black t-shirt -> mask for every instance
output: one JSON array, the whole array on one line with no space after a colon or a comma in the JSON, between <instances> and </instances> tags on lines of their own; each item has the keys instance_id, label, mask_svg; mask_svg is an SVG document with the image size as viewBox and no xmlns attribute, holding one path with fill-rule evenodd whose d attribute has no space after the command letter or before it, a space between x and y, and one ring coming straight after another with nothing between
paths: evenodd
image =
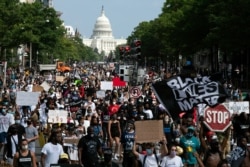
<instances>
[{"instance_id":1,"label":"black t-shirt","mask_svg":"<svg viewBox=\"0 0 250 167\"><path fill-rule=\"evenodd\" d=\"M80 140L78 144L78 148L82 148L82 162L84 165L88 165L92 166L96 164L96 166L97 166L98 152L96 152L100 149L101 145L100 141L99 140L96 136L92 137L88 136L83 136Z\"/></svg>"}]
</instances>

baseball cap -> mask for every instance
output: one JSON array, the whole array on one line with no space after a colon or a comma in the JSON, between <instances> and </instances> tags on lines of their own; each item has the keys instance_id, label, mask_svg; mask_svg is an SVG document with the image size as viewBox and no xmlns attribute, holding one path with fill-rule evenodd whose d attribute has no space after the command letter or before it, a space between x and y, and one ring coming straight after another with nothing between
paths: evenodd
<instances>
[{"instance_id":1,"label":"baseball cap","mask_svg":"<svg viewBox=\"0 0 250 167\"><path fill-rule=\"evenodd\" d=\"M60 155L60 159L68 159L69 158L68 155L69 154L63 153Z\"/></svg>"}]
</instances>

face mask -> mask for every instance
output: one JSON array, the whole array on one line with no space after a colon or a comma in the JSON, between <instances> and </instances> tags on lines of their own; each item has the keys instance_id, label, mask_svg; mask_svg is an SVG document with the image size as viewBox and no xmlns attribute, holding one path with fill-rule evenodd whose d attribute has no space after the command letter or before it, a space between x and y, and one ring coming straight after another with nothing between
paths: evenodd
<instances>
[{"instance_id":1,"label":"face mask","mask_svg":"<svg viewBox=\"0 0 250 167\"><path fill-rule=\"evenodd\" d=\"M44 103L47 103L47 100L44 100Z\"/></svg>"},{"instance_id":2,"label":"face mask","mask_svg":"<svg viewBox=\"0 0 250 167\"><path fill-rule=\"evenodd\" d=\"M193 132L189 132L185 135L190 138L191 137L193 136Z\"/></svg>"},{"instance_id":3,"label":"face mask","mask_svg":"<svg viewBox=\"0 0 250 167\"><path fill-rule=\"evenodd\" d=\"M175 155L176 157L176 151L172 151L171 150L170 155L174 157Z\"/></svg>"},{"instance_id":4,"label":"face mask","mask_svg":"<svg viewBox=\"0 0 250 167\"><path fill-rule=\"evenodd\" d=\"M147 155L152 155L153 153L152 149L146 149Z\"/></svg>"},{"instance_id":5,"label":"face mask","mask_svg":"<svg viewBox=\"0 0 250 167\"><path fill-rule=\"evenodd\" d=\"M17 124L20 124L21 121L19 120L15 120L16 125Z\"/></svg>"},{"instance_id":6,"label":"face mask","mask_svg":"<svg viewBox=\"0 0 250 167\"><path fill-rule=\"evenodd\" d=\"M113 102L113 104L116 104L116 102Z\"/></svg>"},{"instance_id":7,"label":"face mask","mask_svg":"<svg viewBox=\"0 0 250 167\"><path fill-rule=\"evenodd\" d=\"M130 131L132 129L129 127L128 126L127 131Z\"/></svg>"},{"instance_id":8,"label":"face mask","mask_svg":"<svg viewBox=\"0 0 250 167\"><path fill-rule=\"evenodd\" d=\"M28 145L24 145L23 147L22 145L22 150L27 150L28 149Z\"/></svg>"},{"instance_id":9,"label":"face mask","mask_svg":"<svg viewBox=\"0 0 250 167\"><path fill-rule=\"evenodd\" d=\"M90 137L94 137L94 134L90 134Z\"/></svg>"},{"instance_id":10,"label":"face mask","mask_svg":"<svg viewBox=\"0 0 250 167\"><path fill-rule=\"evenodd\" d=\"M6 115L4 114L6 114L6 109L2 109L2 114Z\"/></svg>"}]
</instances>

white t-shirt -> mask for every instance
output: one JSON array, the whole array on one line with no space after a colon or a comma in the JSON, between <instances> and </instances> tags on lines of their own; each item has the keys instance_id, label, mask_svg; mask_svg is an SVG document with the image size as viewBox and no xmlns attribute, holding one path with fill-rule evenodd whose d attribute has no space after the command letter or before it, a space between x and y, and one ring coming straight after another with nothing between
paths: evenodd
<instances>
[{"instance_id":1,"label":"white t-shirt","mask_svg":"<svg viewBox=\"0 0 250 167\"><path fill-rule=\"evenodd\" d=\"M50 167L50 164L57 164L59 159L59 156L63 153L63 148L61 144L57 144L55 145L50 142L48 143L46 143L43 147L41 151L42 153L46 155L45 162L45 167Z\"/></svg>"},{"instance_id":2,"label":"white t-shirt","mask_svg":"<svg viewBox=\"0 0 250 167\"><path fill-rule=\"evenodd\" d=\"M182 167L184 166L182 160L179 156L174 156L173 158L169 156L165 156L162 160L161 165L161 167Z\"/></svg>"},{"instance_id":3,"label":"white t-shirt","mask_svg":"<svg viewBox=\"0 0 250 167\"><path fill-rule=\"evenodd\" d=\"M151 154L153 155L147 155L147 158L146 156L144 167L158 167L159 165L157 164L157 160L155 156L155 154ZM142 164L143 164L144 159L145 155L141 154L139 154L139 159ZM158 158L158 164L161 160L161 154L156 154L156 155Z\"/></svg>"},{"instance_id":4,"label":"white t-shirt","mask_svg":"<svg viewBox=\"0 0 250 167\"><path fill-rule=\"evenodd\" d=\"M12 149L11 147L12 153L13 158L14 156L17 151L16 147L19 147L18 143L21 141L18 141L18 135L16 134L17 135L12 135L11 138L11 145ZM24 136L22 136L22 139L24 139Z\"/></svg>"},{"instance_id":5,"label":"white t-shirt","mask_svg":"<svg viewBox=\"0 0 250 167\"><path fill-rule=\"evenodd\" d=\"M5 115L0 114L0 132L7 132L10 125L14 124L15 122L13 114L8 113Z\"/></svg>"}]
</instances>

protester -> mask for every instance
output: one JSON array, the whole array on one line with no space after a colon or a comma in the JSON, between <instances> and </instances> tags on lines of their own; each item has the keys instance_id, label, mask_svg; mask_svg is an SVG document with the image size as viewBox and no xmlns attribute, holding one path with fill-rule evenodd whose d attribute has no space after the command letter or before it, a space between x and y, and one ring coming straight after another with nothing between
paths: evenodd
<instances>
[{"instance_id":1,"label":"protester","mask_svg":"<svg viewBox=\"0 0 250 167\"><path fill-rule=\"evenodd\" d=\"M44 167L50 167L51 164L57 164L59 159L59 156L64 153L63 148L61 144L59 144L59 142L61 138L61 134L57 132L52 132L48 141L43 147L41 151L41 166Z\"/></svg>"},{"instance_id":2,"label":"protester","mask_svg":"<svg viewBox=\"0 0 250 167\"><path fill-rule=\"evenodd\" d=\"M118 159L118 156L120 156L120 144L121 134L120 123L117 119L117 114L113 114L108 124L108 130L110 146L111 148L113 147L113 143L115 142L114 157L114 159Z\"/></svg>"},{"instance_id":3,"label":"protester","mask_svg":"<svg viewBox=\"0 0 250 167\"><path fill-rule=\"evenodd\" d=\"M184 165L187 165L189 167L195 167L198 163L196 158L193 153L196 152L198 152L200 148L200 143L198 138L194 136L195 130L193 126L189 126L187 129L187 133L183 136L180 139L180 145L184 150L183 161Z\"/></svg>"},{"instance_id":4,"label":"protester","mask_svg":"<svg viewBox=\"0 0 250 167\"><path fill-rule=\"evenodd\" d=\"M166 147L167 142L165 137L162 138L164 139L160 142L162 143L161 145L162 149L161 147L162 152L157 154L155 153L154 152L155 144L153 143L146 143L145 145L146 155L138 152L137 150L136 152L136 141L133 147L133 152L135 156L140 162L142 165L142 167L158 167L160 162L164 156L166 156L168 152L167 145Z\"/></svg>"},{"instance_id":5,"label":"protester","mask_svg":"<svg viewBox=\"0 0 250 167\"><path fill-rule=\"evenodd\" d=\"M35 152L35 147L36 149L35 143L39 136L38 137L38 132L36 128L33 126L33 122L32 122L31 118L28 118L27 123L28 126L25 129L25 135L28 142L29 150L32 150L30 151Z\"/></svg>"},{"instance_id":6,"label":"protester","mask_svg":"<svg viewBox=\"0 0 250 167\"><path fill-rule=\"evenodd\" d=\"M87 135L82 137L79 141L78 146L78 155L79 163L81 166L88 167L100 167L100 165L98 161L98 154L99 156L99 157L103 157L103 155L100 141L97 136L94 135L94 131L93 127L89 126L87 129Z\"/></svg>"},{"instance_id":7,"label":"protester","mask_svg":"<svg viewBox=\"0 0 250 167\"><path fill-rule=\"evenodd\" d=\"M181 157L177 155L177 147L174 145L172 145L168 148L170 148L169 151L170 152L169 155L165 156L162 160L161 164L159 165L162 167L182 167L184 166L182 161Z\"/></svg>"},{"instance_id":8,"label":"protester","mask_svg":"<svg viewBox=\"0 0 250 167\"><path fill-rule=\"evenodd\" d=\"M133 123L131 122L129 122L125 130L122 135L121 139L121 143L123 147L123 159L122 163L123 167L130 167L134 166L135 158L133 153L133 149L135 138L135 127Z\"/></svg>"},{"instance_id":9,"label":"protester","mask_svg":"<svg viewBox=\"0 0 250 167\"><path fill-rule=\"evenodd\" d=\"M30 150L29 150L28 146L28 142L27 139L22 139L22 141L20 143L20 151L16 152L14 156L13 165L13 167L37 167L36 161L36 157L34 152Z\"/></svg>"}]
</instances>

